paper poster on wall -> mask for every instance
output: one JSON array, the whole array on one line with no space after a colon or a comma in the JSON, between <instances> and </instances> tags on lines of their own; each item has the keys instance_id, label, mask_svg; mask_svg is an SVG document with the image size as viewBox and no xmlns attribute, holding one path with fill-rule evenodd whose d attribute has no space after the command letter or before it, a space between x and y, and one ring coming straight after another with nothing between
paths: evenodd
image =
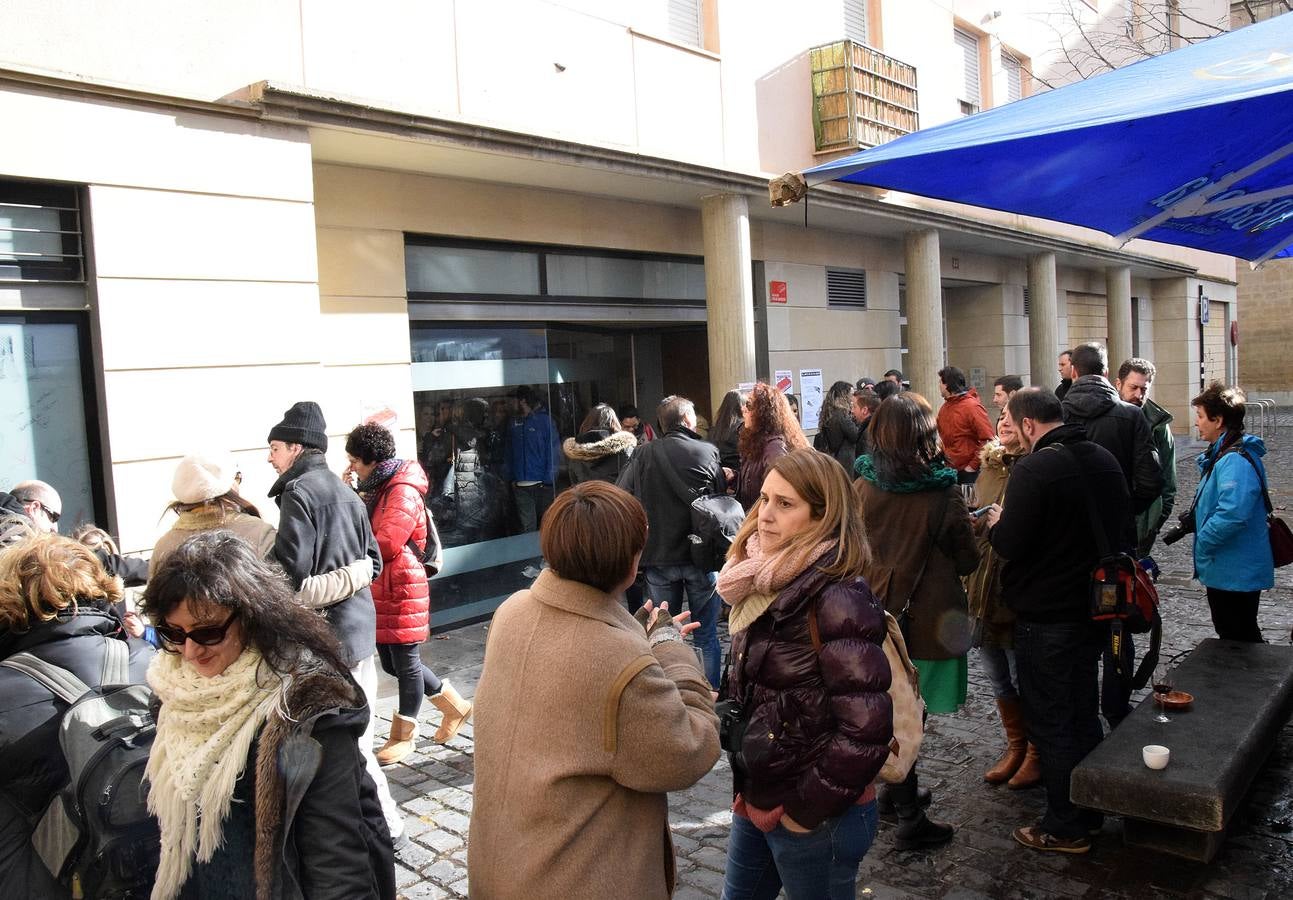
<instances>
[{"instance_id":1,"label":"paper poster on wall","mask_svg":"<svg viewBox=\"0 0 1293 900\"><path fill-rule=\"evenodd\" d=\"M793 385L792 380L792 370L776 370L775 373L774 383L776 388L783 393L791 393Z\"/></svg>"},{"instance_id":2,"label":"paper poster on wall","mask_svg":"<svg viewBox=\"0 0 1293 900\"><path fill-rule=\"evenodd\" d=\"M801 424L805 427L811 429L816 428L823 400L823 378L821 369L800 369L799 374L801 393Z\"/></svg>"},{"instance_id":3,"label":"paper poster on wall","mask_svg":"<svg viewBox=\"0 0 1293 900\"><path fill-rule=\"evenodd\" d=\"M742 382L738 384L736 389L743 394L747 394L754 390L755 382Z\"/></svg>"}]
</instances>

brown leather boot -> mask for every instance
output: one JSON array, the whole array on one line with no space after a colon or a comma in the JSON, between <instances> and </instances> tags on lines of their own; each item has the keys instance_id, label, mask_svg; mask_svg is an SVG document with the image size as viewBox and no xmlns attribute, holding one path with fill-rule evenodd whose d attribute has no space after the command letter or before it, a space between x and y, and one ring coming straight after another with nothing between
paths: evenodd
<instances>
[{"instance_id":1,"label":"brown leather boot","mask_svg":"<svg viewBox=\"0 0 1293 900\"><path fill-rule=\"evenodd\" d=\"M472 704L460 696L446 679L440 691L430 697L431 702L442 714L442 721L432 740L438 743L445 744L456 735L464 722L470 718L472 713Z\"/></svg>"},{"instance_id":2,"label":"brown leather boot","mask_svg":"<svg viewBox=\"0 0 1293 900\"><path fill-rule=\"evenodd\" d=\"M1040 783L1042 774L1039 756L1034 745L1030 741L1027 746L1024 762L1007 784L1008 788L1016 790L1032 787Z\"/></svg>"},{"instance_id":3,"label":"brown leather boot","mask_svg":"<svg viewBox=\"0 0 1293 900\"><path fill-rule=\"evenodd\" d=\"M1018 698L996 700L1007 740L1006 747L1000 759L984 773L984 781L993 784L1002 784L1014 776L1025 760L1027 743L1021 703Z\"/></svg>"},{"instance_id":4,"label":"brown leather boot","mask_svg":"<svg viewBox=\"0 0 1293 900\"><path fill-rule=\"evenodd\" d=\"M418 724L415 719L396 714L392 718L390 733L388 739L381 749L376 752L375 756L380 766L391 765L400 762L410 754L415 748L415 742L418 732Z\"/></svg>"}]
</instances>

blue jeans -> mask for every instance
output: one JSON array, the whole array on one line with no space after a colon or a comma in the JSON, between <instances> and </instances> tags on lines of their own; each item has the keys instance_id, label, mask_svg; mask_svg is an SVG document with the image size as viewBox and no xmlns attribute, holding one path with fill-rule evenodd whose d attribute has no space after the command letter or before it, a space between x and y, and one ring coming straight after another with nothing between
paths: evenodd
<instances>
[{"instance_id":1,"label":"blue jeans","mask_svg":"<svg viewBox=\"0 0 1293 900\"><path fill-rule=\"evenodd\" d=\"M721 678L721 648L717 632L719 601L715 590L716 573L702 571L694 565L645 566L644 573L647 583L647 594L656 606L667 602L671 613L682 611L684 591L691 615L690 621L699 622L701 626L692 637L702 654L705 674L711 685L716 688Z\"/></svg>"},{"instance_id":2,"label":"blue jeans","mask_svg":"<svg viewBox=\"0 0 1293 900\"><path fill-rule=\"evenodd\" d=\"M1103 734L1099 719L1098 664L1108 628L1087 622L1041 624L1016 622L1015 641L1020 693L1029 737L1039 753L1048 807L1040 823L1043 830L1061 838L1085 837L1095 814L1077 808L1070 799L1070 781L1073 768L1102 741Z\"/></svg>"},{"instance_id":3,"label":"blue jeans","mask_svg":"<svg viewBox=\"0 0 1293 900\"><path fill-rule=\"evenodd\" d=\"M744 816L733 815L722 900L774 900L783 886L788 900L853 900L858 867L878 832L878 815L875 803L851 806L840 816L828 819L808 834L793 833L780 825L766 835Z\"/></svg>"},{"instance_id":4,"label":"blue jeans","mask_svg":"<svg viewBox=\"0 0 1293 900\"><path fill-rule=\"evenodd\" d=\"M1014 648L1005 648L985 645L978 648L979 658L985 672L990 680L994 698L998 700L1012 700L1018 697L1018 683L1016 653Z\"/></svg>"}]
</instances>

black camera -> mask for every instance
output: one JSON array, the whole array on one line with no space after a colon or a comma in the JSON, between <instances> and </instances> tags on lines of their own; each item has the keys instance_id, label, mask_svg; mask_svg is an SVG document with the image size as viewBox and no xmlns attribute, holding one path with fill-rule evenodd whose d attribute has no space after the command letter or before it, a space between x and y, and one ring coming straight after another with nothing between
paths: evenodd
<instances>
[{"instance_id":1,"label":"black camera","mask_svg":"<svg viewBox=\"0 0 1293 900\"><path fill-rule=\"evenodd\" d=\"M748 717L743 706L739 701L727 700L716 704L715 709L719 722L719 736L721 748L730 753L740 753L743 740L748 723Z\"/></svg>"},{"instance_id":2,"label":"black camera","mask_svg":"<svg viewBox=\"0 0 1293 900\"><path fill-rule=\"evenodd\" d=\"M1178 524L1162 534L1161 539L1165 545L1170 545L1180 540L1187 535L1196 532L1196 522L1193 507L1179 516Z\"/></svg>"}]
</instances>

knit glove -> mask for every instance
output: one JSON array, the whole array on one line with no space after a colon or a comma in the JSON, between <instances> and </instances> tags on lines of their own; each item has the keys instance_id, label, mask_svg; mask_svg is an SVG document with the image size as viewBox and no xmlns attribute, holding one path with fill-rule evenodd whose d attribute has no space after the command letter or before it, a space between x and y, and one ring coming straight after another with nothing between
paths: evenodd
<instances>
[{"instance_id":1,"label":"knit glove","mask_svg":"<svg viewBox=\"0 0 1293 900\"><path fill-rule=\"evenodd\" d=\"M647 628L651 613L643 605L634 615L635 619L647 630L648 641L651 646L667 641L682 641L682 635L673 621L672 615L667 610L661 610L651 628Z\"/></svg>"}]
</instances>

